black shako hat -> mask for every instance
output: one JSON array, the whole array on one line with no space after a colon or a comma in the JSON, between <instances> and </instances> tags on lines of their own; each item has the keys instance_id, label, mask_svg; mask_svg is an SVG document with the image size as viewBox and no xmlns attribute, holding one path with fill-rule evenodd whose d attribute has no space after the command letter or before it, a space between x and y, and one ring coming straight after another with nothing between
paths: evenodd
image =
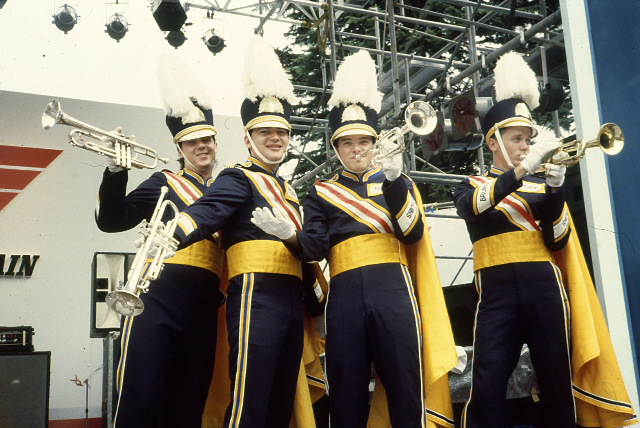
<instances>
[{"instance_id":1,"label":"black shako hat","mask_svg":"<svg viewBox=\"0 0 640 428\"><path fill-rule=\"evenodd\" d=\"M482 122L482 130L486 140L492 137L498 129L506 127L522 126L532 128L532 137L537 136L537 131L534 127L530 110L526 103L522 99L516 98L511 98L496 102L486 114Z\"/></svg>"},{"instance_id":2,"label":"black shako hat","mask_svg":"<svg viewBox=\"0 0 640 428\"><path fill-rule=\"evenodd\" d=\"M193 105L198 108L202 114L198 121L183 123L184 118L172 116L168 114L166 116L166 123L172 135L175 143L211 136L215 136L217 132L214 126L213 113L210 108L203 108L194 100Z\"/></svg>"},{"instance_id":3,"label":"black shako hat","mask_svg":"<svg viewBox=\"0 0 640 428\"><path fill-rule=\"evenodd\" d=\"M360 103L355 103L351 104L337 106L332 108L329 114L329 122L332 133L331 141L332 143L337 139L343 136L352 135L370 135L376 139L378 135L378 115L375 110Z\"/></svg>"},{"instance_id":4,"label":"black shako hat","mask_svg":"<svg viewBox=\"0 0 640 428\"><path fill-rule=\"evenodd\" d=\"M289 121L291 114L291 104L285 99L272 96L260 97L254 100L245 98L241 106L241 116L244 127L246 131L259 127L271 127L284 128L290 131L291 127Z\"/></svg>"}]
</instances>

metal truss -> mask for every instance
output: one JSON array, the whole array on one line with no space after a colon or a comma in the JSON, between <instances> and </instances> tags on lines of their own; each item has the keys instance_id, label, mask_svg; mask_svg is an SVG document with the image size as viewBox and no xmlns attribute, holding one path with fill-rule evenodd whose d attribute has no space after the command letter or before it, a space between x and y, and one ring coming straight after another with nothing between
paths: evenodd
<instances>
[{"instance_id":1,"label":"metal truss","mask_svg":"<svg viewBox=\"0 0 640 428\"><path fill-rule=\"evenodd\" d=\"M264 24L269 20L319 29L326 41L327 62L321 87L293 85L296 89L314 92L329 92L336 72L341 52L361 50L359 46L348 44L348 40L365 39L375 42L376 49L368 49L372 56L377 59L379 74L379 89L384 94L380 114L383 125L392 126L400 121L400 113L404 106L415 100L431 101L452 96L463 87L472 87L476 96L490 96L492 79L481 81L481 71L491 66L505 52L526 44L530 64L536 73L543 76L544 85L553 76L566 80L566 65L563 34L549 31L549 27L561 24L560 10L548 16L545 0L540 0L538 13L526 12L511 8L513 0L499 2L456 0L427 0L425 7L419 8L406 4L404 0L387 0L385 12L366 7L369 0L339 0L315 1L307 0L246 2L246 0L227 0L223 3L216 0L199 0L199 3L185 3L185 8L203 9L216 13L225 13L257 18L259 22L254 31L257 35L262 32ZM441 50L429 57L418 56L411 52L398 52L396 42L396 31L408 31L424 36L426 42L432 39L447 42ZM364 15L375 22L376 35L349 34L336 29L334 17L339 13ZM428 173L415 170L416 159L430 166L426 161L416 157L413 150L408 150L410 170L409 174L417 182L449 184L459 181L459 177L447 177L441 172ZM500 46L477 46L476 32L478 28L493 31L510 39ZM516 17L526 22L524 28L509 29L489 24L490 19L499 14ZM313 123L313 130L327 132L327 121L293 117L292 122L293 129L308 130ZM445 3L459 8L465 12L465 18L431 11L428 4ZM328 150L326 162L292 184L296 186L331 168L331 154ZM449 30L459 34L451 40L419 30L418 27ZM454 60L459 49L466 49L468 62ZM305 21L294 20L289 17L294 9L306 17ZM422 19L406 16L405 11L420 12L429 19ZM385 72L381 69L383 58L390 59L391 68ZM555 113L554 122L557 133L558 119ZM484 168L480 151L480 170Z\"/></svg>"}]
</instances>

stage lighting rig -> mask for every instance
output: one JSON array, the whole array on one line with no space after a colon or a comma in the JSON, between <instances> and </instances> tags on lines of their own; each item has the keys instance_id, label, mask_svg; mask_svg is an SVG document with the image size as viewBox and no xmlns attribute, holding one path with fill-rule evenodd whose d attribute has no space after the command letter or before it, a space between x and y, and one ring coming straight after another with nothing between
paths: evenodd
<instances>
[{"instance_id":1,"label":"stage lighting rig","mask_svg":"<svg viewBox=\"0 0 640 428\"><path fill-rule=\"evenodd\" d=\"M226 47L224 39L222 35L216 30L212 28L211 30L207 31L203 37L203 40L208 50L215 55L219 53Z\"/></svg>"},{"instance_id":2,"label":"stage lighting rig","mask_svg":"<svg viewBox=\"0 0 640 428\"><path fill-rule=\"evenodd\" d=\"M116 13L110 17L106 25L106 29L105 31L110 37L118 42L125 36L128 30L129 23L128 22L124 15Z\"/></svg>"},{"instance_id":3,"label":"stage lighting rig","mask_svg":"<svg viewBox=\"0 0 640 428\"><path fill-rule=\"evenodd\" d=\"M71 6L65 4L58 9L53 17L54 18L53 23L57 28L67 34L70 30L74 28L78 18L76 10Z\"/></svg>"},{"instance_id":4,"label":"stage lighting rig","mask_svg":"<svg viewBox=\"0 0 640 428\"><path fill-rule=\"evenodd\" d=\"M186 40L186 36L185 35L182 31L178 30L174 31L169 31L166 37L167 42L173 47L176 49L181 46L183 45Z\"/></svg>"}]
</instances>

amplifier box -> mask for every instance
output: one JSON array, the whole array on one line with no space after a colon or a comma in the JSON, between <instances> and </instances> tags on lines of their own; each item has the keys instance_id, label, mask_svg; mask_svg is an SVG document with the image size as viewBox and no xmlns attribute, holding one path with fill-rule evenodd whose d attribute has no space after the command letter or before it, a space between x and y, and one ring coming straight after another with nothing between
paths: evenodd
<instances>
[{"instance_id":1,"label":"amplifier box","mask_svg":"<svg viewBox=\"0 0 640 428\"><path fill-rule=\"evenodd\" d=\"M0 353L23 352L34 352L34 347L32 342L32 338L35 333L33 327L27 326L8 327L4 326L0 326Z\"/></svg>"}]
</instances>

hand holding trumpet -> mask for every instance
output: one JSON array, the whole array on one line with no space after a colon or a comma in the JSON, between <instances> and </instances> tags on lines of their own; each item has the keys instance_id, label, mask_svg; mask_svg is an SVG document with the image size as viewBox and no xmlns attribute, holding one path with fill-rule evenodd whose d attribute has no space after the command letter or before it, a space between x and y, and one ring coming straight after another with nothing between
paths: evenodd
<instances>
[{"instance_id":1,"label":"hand holding trumpet","mask_svg":"<svg viewBox=\"0 0 640 428\"><path fill-rule=\"evenodd\" d=\"M380 152L374 158L380 165L383 173L388 181L394 181L401 175L402 169L402 151L397 150L398 148L397 144L388 141L381 143ZM389 156L385 156L385 153L394 153Z\"/></svg>"}]
</instances>

